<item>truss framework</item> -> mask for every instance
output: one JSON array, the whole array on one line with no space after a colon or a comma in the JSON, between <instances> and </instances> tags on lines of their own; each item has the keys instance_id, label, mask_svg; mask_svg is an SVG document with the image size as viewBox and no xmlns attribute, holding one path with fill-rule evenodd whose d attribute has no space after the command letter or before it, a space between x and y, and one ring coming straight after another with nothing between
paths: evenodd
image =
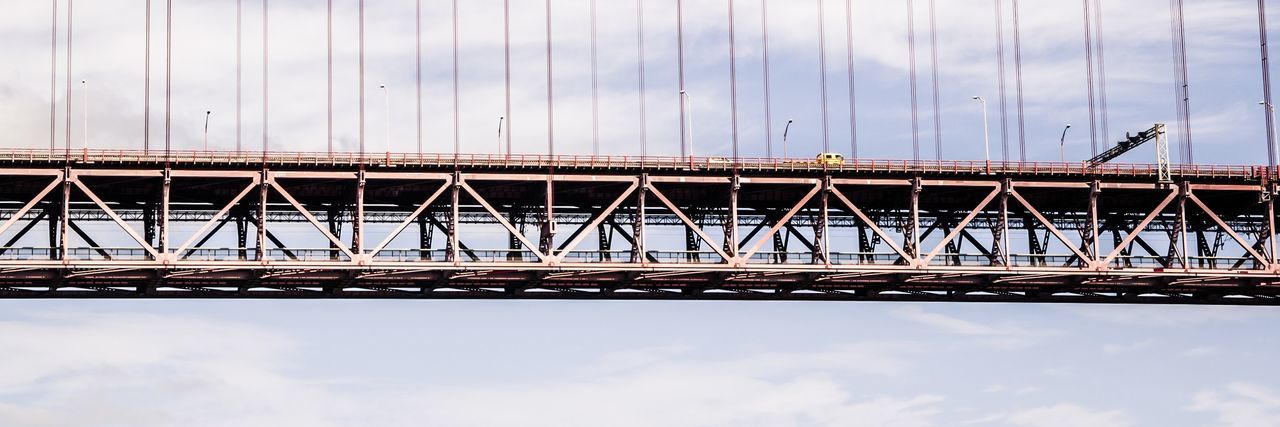
<instances>
[{"instance_id":1,"label":"truss framework","mask_svg":"<svg viewBox=\"0 0 1280 427\"><path fill-rule=\"evenodd\" d=\"M1164 185L1154 176L1109 179L1008 174L870 176L826 171L772 175L763 173L618 170L604 173L508 172L461 168L453 170L213 168L181 165L149 169L67 166L0 167L0 177L13 183L0 190L0 239L0 298L516 298L896 300L1136 302L1215 304L1280 304L1273 185L1242 178L1187 178ZM302 231L280 234L283 224L309 224L323 248L290 245ZM175 220L198 226L190 234L173 226ZM48 227L48 244L34 232L41 224ZM221 230L234 223L234 237Z\"/></svg>"}]
</instances>

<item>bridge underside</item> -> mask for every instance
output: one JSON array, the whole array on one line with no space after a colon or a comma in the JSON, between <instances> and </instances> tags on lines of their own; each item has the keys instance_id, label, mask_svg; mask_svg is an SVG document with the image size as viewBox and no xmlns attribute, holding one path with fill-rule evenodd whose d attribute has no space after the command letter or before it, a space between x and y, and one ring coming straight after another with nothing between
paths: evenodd
<instances>
[{"instance_id":1,"label":"bridge underside","mask_svg":"<svg viewBox=\"0 0 1280 427\"><path fill-rule=\"evenodd\" d=\"M899 165L826 168L793 164L727 166L713 159L606 165L540 161L494 164L435 161L315 165L303 162L131 161L100 155L74 159L12 159L0 167L0 298L281 298L857 300L970 301L1280 305L1280 265L1276 256L1274 189L1264 168L1204 171L1179 168L1172 183L1158 183L1150 168L1082 169L1081 165Z\"/></svg>"}]
</instances>

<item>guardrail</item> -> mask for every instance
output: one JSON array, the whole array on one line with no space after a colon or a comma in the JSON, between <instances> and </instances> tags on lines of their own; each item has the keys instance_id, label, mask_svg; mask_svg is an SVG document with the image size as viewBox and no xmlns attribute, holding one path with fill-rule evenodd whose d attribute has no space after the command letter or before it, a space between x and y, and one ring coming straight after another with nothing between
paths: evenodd
<instances>
[{"instance_id":1,"label":"guardrail","mask_svg":"<svg viewBox=\"0 0 1280 427\"><path fill-rule=\"evenodd\" d=\"M247 165L344 166L363 165L381 167L435 167L448 166L513 169L528 168L599 169L793 171L821 172L976 174L1154 176L1158 173L1156 164L1112 163L1092 166L1084 162L1016 162L969 160L928 160L846 159L843 164L825 164L813 159L743 157L735 159L716 156L615 156L512 154L485 154L312 152L186 151L96 149L82 150L0 149L0 163L149 164L177 163L187 165ZM1177 164L1170 167L1174 176L1210 178L1275 178L1278 171L1259 165L1217 165Z\"/></svg>"}]
</instances>

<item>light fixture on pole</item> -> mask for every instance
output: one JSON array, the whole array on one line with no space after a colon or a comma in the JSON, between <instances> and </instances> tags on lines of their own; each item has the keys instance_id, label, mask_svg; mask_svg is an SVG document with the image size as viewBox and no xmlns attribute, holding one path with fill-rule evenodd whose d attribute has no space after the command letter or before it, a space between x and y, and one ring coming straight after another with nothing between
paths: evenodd
<instances>
[{"instance_id":1,"label":"light fixture on pole","mask_svg":"<svg viewBox=\"0 0 1280 427\"><path fill-rule=\"evenodd\" d=\"M500 116L497 131L497 152L500 156L502 154L502 150L503 142L502 137L503 123L506 116Z\"/></svg>"},{"instance_id":2,"label":"light fixture on pole","mask_svg":"<svg viewBox=\"0 0 1280 427\"><path fill-rule=\"evenodd\" d=\"M208 141L208 134L209 118L211 114L211 111L206 111L206 115L204 124L203 145L206 152L209 150Z\"/></svg>"},{"instance_id":3,"label":"light fixture on pole","mask_svg":"<svg viewBox=\"0 0 1280 427\"><path fill-rule=\"evenodd\" d=\"M384 84L380 86L384 94L384 104L386 117L385 118L385 135L384 146L388 158L390 154L391 136L391 128L390 124L391 118L391 113L389 99L389 92L386 85Z\"/></svg>"},{"instance_id":4,"label":"light fixture on pole","mask_svg":"<svg viewBox=\"0 0 1280 427\"><path fill-rule=\"evenodd\" d=\"M980 96L974 96L971 98L978 101L981 103L983 112L984 147L984 152L985 160L989 166L990 162L989 141L990 143L988 121L987 105L985 99Z\"/></svg>"},{"instance_id":5,"label":"light fixture on pole","mask_svg":"<svg viewBox=\"0 0 1280 427\"><path fill-rule=\"evenodd\" d=\"M782 149L783 151L783 158L784 160L788 158L788 141L789 129L794 121L793 119L789 119L784 129Z\"/></svg>"},{"instance_id":6,"label":"light fixture on pole","mask_svg":"<svg viewBox=\"0 0 1280 427\"><path fill-rule=\"evenodd\" d=\"M694 157L694 142L693 119L693 106L691 97L686 90L680 90L680 94L683 96L688 116L687 118L688 128L688 156L690 160Z\"/></svg>"},{"instance_id":7,"label":"light fixture on pole","mask_svg":"<svg viewBox=\"0 0 1280 427\"><path fill-rule=\"evenodd\" d=\"M1067 132L1071 127L1071 124L1067 124L1063 130L1062 135L1060 139L1060 162L1065 163L1065 153L1064 149L1065 143L1065 136Z\"/></svg>"},{"instance_id":8,"label":"light fixture on pole","mask_svg":"<svg viewBox=\"0 0 1280 427\"><path fill-rule=\"evenodd\" d=\"M88 110L89 102L87 80L82 80L82 92L84 100L83 105L83 137L84 155L87 161L88 150L89 146L89 139L88 135L89 127L89 117Z\"/></svg>"}]
</instances>

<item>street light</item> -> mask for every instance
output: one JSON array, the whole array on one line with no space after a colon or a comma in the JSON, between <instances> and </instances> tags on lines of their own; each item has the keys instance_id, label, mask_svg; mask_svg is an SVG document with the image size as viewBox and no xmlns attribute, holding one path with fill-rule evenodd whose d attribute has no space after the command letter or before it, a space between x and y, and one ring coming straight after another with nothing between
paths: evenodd
<instances>
[{"instance_id":1,"label":"street light","mask_svg":"<svg viewBox=\"0 0 1280 427\"><path fill-rule=\"evenodd\" d=\"M793 119L789 119L784 129L783 140L782 149L783 147L783 158L784 160L788 158L787 150L788 142L789 129L794 121Z\"/></svg>"},{"instance_id":2,"label":"street light","mask_svg":"<svg viewBox=\"0 0 1280 427\"><path fill-rule=\"evenodd\" d=\"M689 159L692 159L694 155L694 143L693 120L693 106L691 97L686 90L679 90L686 104L688 113L688 132L689 150L688 155Z\"/></svg>"},{"instance_id":3,"label":"street light","mask_svg":"<svg viewBox=\"0 0 1280 427\"><path fill-rule=\"evenodd\" d=\"M1275 121L1275 106L1272 104L1265 101L1259 101L1259 105L1263 105L1266 108L1271 120L1272 125L1271 134L1276 136ZM1269 141L1268 149L1268 153L1270 165L1273 169L1277 164L1275 149Z\"/></svg>"},{"instance_id":4,"label":"street light","mask_svg":"<svg viewBox=\"0 0 1280 427\"><path fill-rule=\"evenodd\" d=\"M497 144L498 148L497 152L500 156L502 153L502 133L503 123L506 116L500 116L497 131Z\"/></svg>"},{"instance_id":5,"label":"street light","mask_svg":"<svg viewBox=\"0 0 1280 427\"><path fill-rule=\"evenodd\" d=\"M208 142L208 134L209 118L211 114L211 111L206 111L206 116L204 126L204 132L203 139L204 151L209 151Z\"/></svg>"},{"instance_id":6,"label":"street light","mask_svg":"<svg viewBox=\"0 0 1280 427\"><path fill-rule=\"evenodd\" d=\"M87 80L82 80L82 89L84 101L83 104L83 134L84 154L87 160L89 144L88 132L89 128L89 116L88 111L89 101Z\"/></svg>"},{"instance_id":7,"label":"street light","mask_svg":"<svg viewBox=\"0 0 1280 427\"><path fill-rule=\"evenodd\" d=\"M1067 132L1071 127L1071 124L1067 124L1064 129L1061 136L1060 141L1060 162L1065 163L1064 144L1065 146L1065 136Z\"/></svg>"},{"instance_id":8,"label":"street light","mask_svg":"<svg viewBox=\"0 0 1280 427\"><path fill-rule=\"evenodd\" d=\"M385 119L385 134L384 147L388 156L390 153L391 133L390 129L391 113L389 101L389 92L386 85L384 84L380 86L384 94L384 104L386 116Z\"/></svg>"},{"instance_id":9,"label":"street light","mask_svg":"<svg viewBox=\"0 0 1280 427\"><path fill-rule=\"evenodd\" d=\"M980 96L974 96L971 98L978 101L982 104L983 114L984 144L984 151L985 159L988 164L990 163L989 140L989 131L988 122L987 105L985 99Z\"/></svg>"}]
</instances>

